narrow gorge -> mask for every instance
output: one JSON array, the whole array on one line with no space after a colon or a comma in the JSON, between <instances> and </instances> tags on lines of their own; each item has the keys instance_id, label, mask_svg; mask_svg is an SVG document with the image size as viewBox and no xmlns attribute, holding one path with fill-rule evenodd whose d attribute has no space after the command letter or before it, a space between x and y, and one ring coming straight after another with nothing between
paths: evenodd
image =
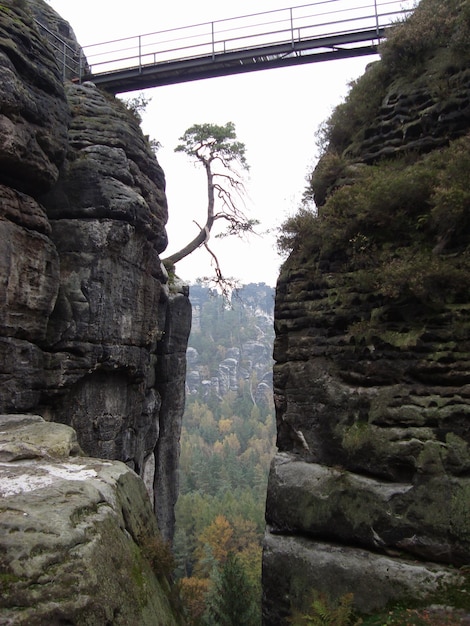
<instances>
[{"instance_id":1,"label":"narrow gorge","mask_svg":"<svg viewBox=\"0 0 470 626\"><path fill-rule=\"evenodd\" d=\"M425 610L434 624L470 623L469 577L470 553L470 247L469 195L470 149L470 0L422 0L410 19L394 28L380 48L380 60L372 63L322 128L323 155L309 177L304 206L283 225L279 245L287 254L276 286L274 365L277 447L269 475L263 560L263 626L288 626L326 596L333 607L346 596L363 624L400 624L400 610ZM167 246L165 176L133 110L94 85L65 79L51 43L56 34L79 50L72 27L43 0L4 0L0 5L0 384L0 625L169 626L185 623L165 550L174 533L180 434L185 402L187 345L192 322L190 289L167 272L160 258ZM202 394L198 368L191 362L190 390ZM231 385L230 358L215 385Z\"/></svg>"}]
</instances>

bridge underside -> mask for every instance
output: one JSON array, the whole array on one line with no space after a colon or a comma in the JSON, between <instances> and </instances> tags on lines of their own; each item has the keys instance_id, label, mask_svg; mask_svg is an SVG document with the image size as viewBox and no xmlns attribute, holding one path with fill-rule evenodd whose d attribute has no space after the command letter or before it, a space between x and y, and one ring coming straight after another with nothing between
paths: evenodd
<instances>
[{"instance_id":1,"label":"bridge underside","mask_svg":"<svg viewBox=\"0 0 470 626\"><path fill-rule=\"evenodd\" d=\"M377 29L313 39L242 50L174 61L163 62L97 74L89 74L81 79L91 81L110 93L115 94L155 87L210 78L309 63L377 54L377 43L385 34L385 28Z\"/></svg>"}]
</instances>

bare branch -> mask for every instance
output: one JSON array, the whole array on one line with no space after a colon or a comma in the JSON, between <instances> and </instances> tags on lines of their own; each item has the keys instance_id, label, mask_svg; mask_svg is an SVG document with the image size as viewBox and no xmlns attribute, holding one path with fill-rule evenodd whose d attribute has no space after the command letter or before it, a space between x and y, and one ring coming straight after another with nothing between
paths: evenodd
<instances>
[{"instance_id":1,"label":"bare branch","mask_svg":"<svg viewBox=\"0 0 470 626\"><path fill-rule=\"evenodd\" d=\"M215 277L210 280L211 283L218 287L223 297L229 300L231 295L232 291L237 288L238 284L234 279L224 277L219 262L218 258L214 252L210 248L206 242L204 245L206 249L211 256L213 261L213 265L215 274Z\"/></svg>"}]
</instances>

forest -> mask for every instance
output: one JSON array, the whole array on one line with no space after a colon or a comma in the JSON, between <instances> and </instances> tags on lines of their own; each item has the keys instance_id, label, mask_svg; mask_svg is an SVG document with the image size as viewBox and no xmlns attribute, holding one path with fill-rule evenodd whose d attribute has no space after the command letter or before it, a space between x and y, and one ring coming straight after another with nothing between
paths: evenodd
<instances>
[{"instance_id":1,"label":"forest","mask_svg":"<svg viewBox=\"0 0 470 626\"><path fill-rule=\"evenodd\" d=\"M230 300L201 285L193 285L190 290L193 313L193 326L189 341L186 403L181 439L180 470L180 489L176 509L176 529L174 541L175 572L184 604L186 624L191 625L233 624L258 625L261 621L261 558L266 490L269 465L275 449L275 424L272 395L272 365L274 289L261 283L247 285L233 293Z\"/></svg>"}]
</instances>

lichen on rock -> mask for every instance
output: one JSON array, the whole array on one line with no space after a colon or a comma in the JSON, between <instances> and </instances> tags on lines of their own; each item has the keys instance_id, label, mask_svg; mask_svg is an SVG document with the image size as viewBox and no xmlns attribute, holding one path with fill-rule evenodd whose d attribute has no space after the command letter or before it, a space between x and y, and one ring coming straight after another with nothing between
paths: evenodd
<instances>
[{"instance_id":1,"label":"lichen on rock","mask_svg":"<svg viewBox=\"0 0 470 626\"><path fill-rule=\"evenodd\" d=\"M70 427L46 422L37 415L0 415L0 621L5 624L30 626L48 624L71 623L81 626L130 625L167 626L180 624L177 609L169 604L170 586L168 577L153 572L150 555L145 552L149 539L160 536L155 517L142 480L122 462L99 460L83 456L77 445L76 435Z\"/></svg>"}]
</instances>

